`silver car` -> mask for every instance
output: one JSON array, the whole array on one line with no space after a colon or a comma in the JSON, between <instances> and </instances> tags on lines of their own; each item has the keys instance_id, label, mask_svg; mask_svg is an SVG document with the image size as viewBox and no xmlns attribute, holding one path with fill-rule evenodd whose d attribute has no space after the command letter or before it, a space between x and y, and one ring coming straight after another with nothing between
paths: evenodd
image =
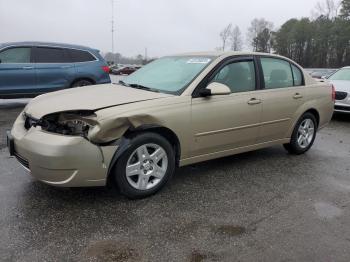
<instances>
[{"instance_id":1,"label":"silver car","mask_svg":"<svg viewBox=\"0 0 350 262\"><path fill-rule=\"evenodd\" d=\"M336 72L327 79L334 85L336 92L335 96L336 94L335 100L336 98L335 107L335 111L338 112L346 113L350 113L350 67L344 67Z\"/></svg>"}]
</instances>

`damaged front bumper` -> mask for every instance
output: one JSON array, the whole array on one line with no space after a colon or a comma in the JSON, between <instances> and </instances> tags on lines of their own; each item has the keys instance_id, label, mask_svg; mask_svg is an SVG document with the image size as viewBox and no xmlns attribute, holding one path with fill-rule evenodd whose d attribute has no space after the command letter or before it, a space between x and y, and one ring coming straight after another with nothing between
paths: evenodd
<instances>
[{"instance_id":1,"label":"damaged front bumper","mask_svg":"<svg viewBox=\"0 0 350 262\"><path fill-rule=\"evenodd\" d=\"M42 130L40 126L32 127L28 130L24 127L24 121L20 114L11 131L13 155L22 160L19 162L31 171L32 176L41 181L54 186L71 187L102 186L106 185L107 177L110 163L112 158L119 146L115 144L106 146L101 146L93 144L83 137L75 136L69 136L50 133Z\"/></svg>"}]
</instances>

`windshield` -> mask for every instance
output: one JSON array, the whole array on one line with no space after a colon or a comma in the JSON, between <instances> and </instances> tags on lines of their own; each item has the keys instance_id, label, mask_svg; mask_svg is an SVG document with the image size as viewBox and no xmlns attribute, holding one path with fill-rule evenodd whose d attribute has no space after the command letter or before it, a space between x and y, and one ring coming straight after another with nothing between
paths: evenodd
<instances>
[{"instance_id":1,"label":"windshield","mask_svg":"<svg viewBox=\"0 0 350 262\"><path fill-rule=\"evenodd\" d=\"M341 69L329 77L330 80L341 80L350 81L350 68L343 68L345 69Z\"/></svg>"},{"instance_id":2,"label":"windshield","mask_svg":"<svg viewBox=\"0 0 350 262\"><path fill-rule=\"evenodd\" d=\"M182 92L206 66L208 66L212 60L212 57L204 57L192 56L180 57L177 56L173 57L166 57L156 60L140 69L124 79L123 82L127 85L134 87L136 86L148 88L150 90L167 93L176 94L181 94Z\"/></svg>"}]
</instances>

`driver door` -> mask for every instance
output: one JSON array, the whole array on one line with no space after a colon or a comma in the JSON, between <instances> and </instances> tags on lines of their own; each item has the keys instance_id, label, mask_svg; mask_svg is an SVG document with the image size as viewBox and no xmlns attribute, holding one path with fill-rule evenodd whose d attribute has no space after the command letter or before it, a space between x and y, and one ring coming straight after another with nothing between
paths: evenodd
<instances>
[{"instance_id":1,"label":"driver door","mask_svg":"<svg viewBox=\"0 0 350 262\"><path fill-rule=\"evenodd\" d=\"M255 144L260 128L262 109L262 101L257 90L259 81L257 81L258 77L256 70L256 64L253 57L234 59L225 63L214 72L208 79L205 86L213 82L218 82L227 85L230 89L232 93L228 95L221 95L205 97L192 97L192 104L192 157L196 157L209 154L213 154L223 152L234 149L250 146Z\"/></svg>"}]
</instances>

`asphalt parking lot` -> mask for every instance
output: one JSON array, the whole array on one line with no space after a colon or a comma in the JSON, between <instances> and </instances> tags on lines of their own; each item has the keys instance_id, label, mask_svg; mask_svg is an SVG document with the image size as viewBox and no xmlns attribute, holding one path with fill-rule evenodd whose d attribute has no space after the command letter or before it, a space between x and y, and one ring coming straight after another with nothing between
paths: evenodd
<instances>
[{"instance_id":1,"label":"asphalt parking lot","mask_svg":"<svg viewBox=\"0 0 350 262\"><path fill-rule=\"evenodd\" d=\"M275 147L198 164L179 169L170 184L158 194L148 199L131 201L106 188L90 188L60 189L48 186L34 180L7 152L4 133L10 128L15 118L23 108L27 100L4 101L0 100L0 261L203 261L349 261L350 249L350 116L342 115L336 116L330 124L319 133L313 149L303 156L289 156L282 147Z\"/></svg>"}]
</instances>

